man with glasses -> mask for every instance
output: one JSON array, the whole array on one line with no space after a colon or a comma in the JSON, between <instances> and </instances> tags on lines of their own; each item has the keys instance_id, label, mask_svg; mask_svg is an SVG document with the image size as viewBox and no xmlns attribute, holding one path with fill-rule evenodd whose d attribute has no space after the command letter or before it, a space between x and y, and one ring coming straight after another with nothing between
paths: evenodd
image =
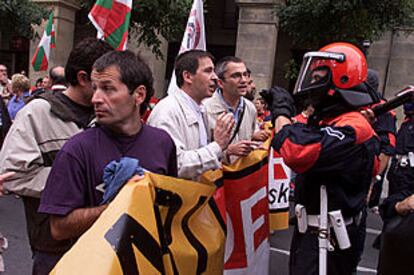
<instances>
[{"instance_id":1,"label":"man with glasses","mask_svg":"<svg viewBox=\"0 0 414 275\"><path fill-rule=\"evenodd\" d=\"M56 155L66 141L72 136L80 132L87 127L94 116L94 111L91 102L94 91L92 87L91 78L92 65L101 55L112 50L111 46L105 42L94 38L89 38L80 42L70 53L65 69L65 73L69 86L64 92L46 92L36 97L25 106L18 114L6 137L0 155L0 173L11 172L16 172L15 176L4 183L4 189L20 195L23 199L30 245L33 253L33 274L48 274L60 258L73 244L73 240L55 241L51 235L49 225L49 215L37 213L40 202L40 197Z\"/></svg>"},{"instance_id":2,"label":"man with glasses","mask_svg":"<svg viewBox=\"0 0 414 275\"><path fill-rule=\"evenodd\" d=\"M235 121L235 125L232 130L232 139L226 151L225 158L225 162L232 162L239 157L247 156L250 152L258 146L260 141L265 141L270 135L267 131L261 130L256 122L256 110L254 104L250 101L244 98L248 90L248 82L250 79L246 66L241 59L233 56L228 56L218 61L215 70L218 77L218 88L210 99L205 100L207 119L207 131L209 138L213 139L212 130L215 126L215 122L218 116L224 113L228 113L232 114Z\"/></svg>"}]
</instances>

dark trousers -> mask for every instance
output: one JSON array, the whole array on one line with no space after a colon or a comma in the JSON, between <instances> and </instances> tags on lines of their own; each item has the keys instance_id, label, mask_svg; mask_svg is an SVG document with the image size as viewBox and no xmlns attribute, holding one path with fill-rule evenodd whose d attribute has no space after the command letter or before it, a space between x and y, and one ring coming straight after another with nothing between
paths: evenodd
<instances>
[{"instance_id":1,"label":"dark trousers","mask_svg":"<svg viewBox=\"0 0 414 275\"><path fill-rule=\"evenodd\" d=\"M33 254L33 263L32 274L35 275L48 275L50 272L61 258L64 254L58 254L43 252L34 249Z\"/></svg>"},{"instance_id":2,"label":"dark trousers","mask_svg":"<svg viewBox=\"0 0 414 275\"><path fill-rule=\"evenodd\" d=\"M297 227L295 227L291 245L289 265L291 275L319 275L319 246L318 241L317 228L310 227L304 234L298 232ZM365 226L365 222L358 222L358 226L355 222L347 227L347 229L351 244L350 248L344 250L340 250L336 243L333 231L331 228L331 235L334 239L333 243L335 248L333 252L328 252L327 274L332 275L348 275L355 274L358 263L362 254L361 247L363 244L365 237L365 232L362 234L361 226Z\"/></svg>"}]
</instances>

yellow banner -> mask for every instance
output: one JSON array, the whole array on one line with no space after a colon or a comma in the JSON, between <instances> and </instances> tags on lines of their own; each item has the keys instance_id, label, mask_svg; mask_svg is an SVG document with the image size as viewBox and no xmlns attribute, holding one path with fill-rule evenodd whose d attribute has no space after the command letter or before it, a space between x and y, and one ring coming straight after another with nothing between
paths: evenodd
<instances>
[{"instance_id":1,"label":"yellow banner","mask_svg":"<svg viewBox=\"0 0 414 275\"><path fill-rule=\"evenodd\" d=\"M50 274L126 274L130 275L137 274L223 274L225 232L217 217L218 212L210 199L215 190L215 186L211 185L178 179L150 173L146 173L145 178L136 182L130 181L122 190L94 224L64 256Z\"/></svg>"}]
</instances>

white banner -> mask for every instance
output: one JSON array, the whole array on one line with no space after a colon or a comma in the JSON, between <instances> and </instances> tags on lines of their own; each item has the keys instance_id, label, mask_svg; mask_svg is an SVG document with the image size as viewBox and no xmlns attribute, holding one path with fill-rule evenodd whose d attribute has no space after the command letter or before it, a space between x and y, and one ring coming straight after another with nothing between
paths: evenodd
<instances>
[{"instance_id":1,"label":"white banner","mask_svg":"<svg viewBox=\"0 0 414 275\"><path fill-rule=\"evenodd\" d=\"M182 42L180 47L179 54L189 50L194 49L206 50L205 28L204 23L204 17L203 4L202 0L194 0L187 23ZM168 89L168 94L170 94L178 89L176 82L175 70L174 69Z\"/></svg>"},{"instance_id":2,"label":"white banner","mask_svg":"<svg viewBox=\"0 0 414 275\"><path fill-rule=\"evenodd\" d=\"M290 184L292 176L292 172L290 168L285 164L282 157L276 152L271 147L269 157L269 172L268 177L269 191L268 195L269 203L269 208L270 212L277 212L285 210L289 208L289 200Z\"/></svg>"}]
</instances>

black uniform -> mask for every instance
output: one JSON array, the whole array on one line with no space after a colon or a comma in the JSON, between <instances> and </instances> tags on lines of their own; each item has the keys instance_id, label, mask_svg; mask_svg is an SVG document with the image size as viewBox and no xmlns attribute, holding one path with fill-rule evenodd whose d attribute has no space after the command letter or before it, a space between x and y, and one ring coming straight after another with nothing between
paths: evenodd
<instances>
[{"instance_id":1,"label":"black uniform","mask_svg":"<svg viewBox=\"0 0 414 275\"><path fill-rule=\"evenodd\" d=\"M407 119L402 124L397 134L396 149L396 155L392 160L388 174L389 186L389 196L383 203L380 208L380 212L384 222L383 234L382 235L378 270L379 274L412 274L414 269L414 264L411 259L414 252L414 236L412 232L414 228L414 213L409 214L405 217L399 216L395 209L396 203L402 201L414 193L414 167L411 167L410 162L408 156L409 152L414 152L414 119Z\"/></svg>"},{"instance_id":2,"label":"black uniform","mask_svg":"<svg viewBox=\"0 0 414 275\"><path fill-rule=\"evenodd\" d=\"M405 164L405 161L403 161L403 157L407 160L409 152L414 152L414 120L408 119L403 122L399 130L397 135L396 148L396 157L393 158L390 167L387 177L389 181L389 194L390 196L403 190L414 190L414 168L410 167L409 163Z\"/></svg>"},{"instance_id":3,"label":"black uniform","mask_svg":"<svg viewBox=\"0 0 414 275\"><path fill-rule=\"evenodd\" d=\"M351 243L351 248L344 250L335 247L335 251L328 253L328 274L350 274L355 270L359 260L358 245L361 245L359 230L361 213L365 210L367 193L373 176L378 168L379 140L371 126L359 112L348 112L331 119L323 121L320 127L312 128L302 124L287 125L276 135L272 143L273 148L280 152L285 162L291 169L299 174L295 193L296 203L305 205L308 215L317 215L320 211L320 185L326 185L328 196L328 211L341 210L344 219L352 218L353 223L346 227ZM317 228L308 227L307 233L301 235L295 227L290 256L290 274L318 274L318 262L319 256L318 247Z\"/></svg>"},{"instance_id":4,"label":"black uniform","mask_svg":"<svg viewBox=\"0 0 414 275\"><path fill-rule=\"evenodd\" d=\"M391 111L379 116L378 115L376 122L372 126L374 130L380 139L380 153L381 153L392 158L395 154L396 138L396 117L394 111ZM370 208L379 205L383 184L386 168L379 176L381 178L374 180L374 185L372 189L370 200L368 205ZM384 103L385 101L380 102Z\"/></svg>"}]
</instances>

